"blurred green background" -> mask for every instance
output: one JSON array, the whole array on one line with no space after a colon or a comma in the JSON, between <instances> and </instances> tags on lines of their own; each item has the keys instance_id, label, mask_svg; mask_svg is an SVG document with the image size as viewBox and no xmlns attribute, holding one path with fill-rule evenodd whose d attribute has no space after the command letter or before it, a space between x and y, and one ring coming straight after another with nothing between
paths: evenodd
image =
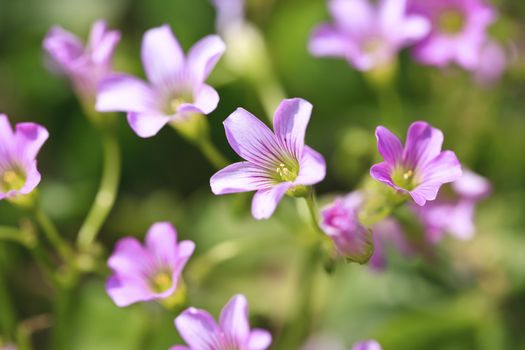
<instances>
[{"instance_id":1,"label":"blurred green background","mask_svg":"<svg viewBox=\"0 0 525 350\"><path fill-rule=\"evenodd\" d=\"M315 330L342 340L349 347L358 339L377 338L386 350L447 349L525 349L525 58L525 1L493 1L502 16L492 30L498 39L513 43L513 57L503 80L489 87L478 87L468 73L453 67L443 70L416 65L407 51L402 53L395 88L401 99L393 109L374 93L362 75L342 60L311 58L306 47L312 27L328 19L325 0L258 0L249 3L248 19L262 29L275 72L288 97L302 97L313 103L314 111L307 135L307 143L325 155L328 165L328 178L317 187L320 196L351 191L365 176L377 157L373 132L376 125L382 124L402 135L411 121L424 119L445 132L445 148L455 150L464 165L491 179L494 194L480 206L477 216L477 235L473 241L461 242L448 238L439 245L435 261L393 259L385 272L371 272L366 266L340 265L332 276L325 275L321 268L312 272L315 283ZM244 293L250 301L252 325L269 328L277 339L303 290L296 277L303 252L301 232L309 229L303 208L286 198L270 221L256 222L249 213L250 195L212 196L208 180L214 171L199 152L167 127L154 138L140 139L130 130L122 114L118 131L123 150L123 178L117 203L100 237L108 254L118 238L125 235L141 236L154 221L172 220L182 238L195 240L198 248L186 271L190 304L217 314L233 293ZM116 52L115 70L143 75L139 58L141 38L145 30L168 22L186 50L202 36L215 32L214 9L207 0L0 0L0 111L9 115L12 122L33 121L46 125L52 135L38 158L43 179L40 187L44 207L72 241L98 187L101 162L100 138L84 116L67 81L49 72L41 43L48 29L56 23L84 38L94 20L106 18L112 27L121 30L123 38ZM119 310L104 292L101 276L86 277L76 292L64 341L67 349L100 350L166 349L180 340L172 323L176 313L165 312L156 304L142 304ZM26 251L15 244L2 242L2 269L8 273L8 288L20 321L51 313L53 294ZM246 80L233 78L222 61L210 79L222 98L218 108L209 117L213 139L232 161L237 159L225 140L222 121L239 105L262 117L266 115L254 87ZM243 248L229 259L213 266L199 258L217 244L228 241L239 242ZM23 214L1 201L0 224L18 224ZM50 331L44 328L33 335L34 349L47 349Z\"/></svg>"}]
</instances>

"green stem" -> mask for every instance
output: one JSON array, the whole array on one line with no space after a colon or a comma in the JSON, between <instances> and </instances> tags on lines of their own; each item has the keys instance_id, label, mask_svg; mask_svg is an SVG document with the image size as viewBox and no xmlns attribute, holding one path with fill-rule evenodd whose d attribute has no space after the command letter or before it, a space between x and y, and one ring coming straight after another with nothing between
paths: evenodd
<instances>
[{"instance_id":1,"label":"green stem","mask_svg":"<svg viewBox=\"0 0 525 350\"><path fill-rule=\"evenodd\" d=\"M320 222L319 211L316 198L315 190L311 189L307 196L304 197L308 208L311 219L312 225L316 233L318 233L324 242L328 238L320 226Z\"/></svg>"},{"instance_id":2,"label":"green stem","mask_svg":"<svg viewBox=\"0 0 525 350\"><path fill-rule=\"evenodd\" d=\"M8 288L9 284L7 278L5 268L5 251L3 246L0 246L0 329L8 341L12 341L14 337L14 332L16 323L16 319L15 312L12 301L10 297Z\"/></svg>"},{"instance_id":3,"label":"green stem","mask_svg":"<svg viewBox=\"0 0 525 350\"><path fill-rule=\"evenodd\" d=\"M22 233L19 228L10 227L4 226L0 226L0 240L13 241L21 244L25 244L25 241L23 236Z\"/></svg>"},{"instance_id":4,"label":"green stem","mask_svg":"<svg viewBox=\"0 0 525 350\"><path fill-rule=\"evenodd\" d=\"M102 135L104 158L103 170L102 177L99 188L92 206L79 232L77 242L78 246L83 247L89 246L95 241L96 237L109 214L116 200L120 178L121 166L121 157L119 144L117 139L113 133L109 131L105 131Z\"/></svg>"},{"instance_id":5,"label":"green stem","mask_svg":"<svg viewBox=\"0 0 525 350\"><path fill-rule=\"evenodd\" d=\"M305 255L299 277L299 282L296 294L298 298L295 315L288 323L284 329L282 337L277 348L282 349L298 349L304 342L311 330L314 317L313 302L317 268L321 257L321 252L317 244L313 244L308 250Z\"/></svg>"},{"instance_id":6,"label":"green stem","mask_svg":"<svg viewBox=\"0 0 525 350\"><path fill-rule=\"evenodd\" d=\"M212 164L215 169L219 170L229 165L229 162L212 143L209 137L203 138L195 142L196 145L202 153L208 160Z\"/></svg>"},{"instance_id":7,"label":"green stem","mask_svg":"<svg viewBox=\"0 0 525 350\"><path fill-rule=\"evenodd\" d=\"M73 251L69 245L60 235L58 230L52 221L39 207L34 209L34 215L36 220L41 227L44 233L49 241L57 251L63 260L68 263L71 263L74 257Z\"/></svg>"},{"instance_id":8,"label":"green stem","mask_svg":"<svg viewBox=\"0 0 525 350\"><path fill-rule=\"evenodd\" d=\"M51 348L57 350L68 349L70 331L68 331L68 323L71 306L73 299L73 287L70 285L63 285L57 289L57 292L55 296L55 308L53 317L54 321L53 325L52 344Z\"/></svg>"},{"instance_id":9,"label":"green stem","mask_svg":"<svg viewBox=\"0 0 525 350\"><path fill-rule=\"evenodd\" d=\"M279 83L270 72L269 75L266 79L258 80L254 80L255 87L259 96L262 105L270 121L274 120L273 119L273 115L275 110L279 104L285 97L283 90Z\"/></svg>"}]
</instances>

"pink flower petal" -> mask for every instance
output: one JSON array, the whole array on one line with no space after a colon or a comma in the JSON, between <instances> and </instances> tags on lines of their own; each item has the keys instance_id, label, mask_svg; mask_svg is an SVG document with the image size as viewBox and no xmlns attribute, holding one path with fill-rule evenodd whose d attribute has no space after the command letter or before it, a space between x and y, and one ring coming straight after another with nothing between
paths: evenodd
<instances>
[{"instance_id":1,"label":"pink flower petal","mask_svg":"<svg viewBox=\"0 0 525 350\"><path fill-rule=\"evenodd\" d=\"M162 26L148 30L144 35L141 52L143 65L149 81L158 86L164 86L171 83L176 79L179 72L183 67L185 59L183 52L169 25Z\"/></svg>"}]
</instances>

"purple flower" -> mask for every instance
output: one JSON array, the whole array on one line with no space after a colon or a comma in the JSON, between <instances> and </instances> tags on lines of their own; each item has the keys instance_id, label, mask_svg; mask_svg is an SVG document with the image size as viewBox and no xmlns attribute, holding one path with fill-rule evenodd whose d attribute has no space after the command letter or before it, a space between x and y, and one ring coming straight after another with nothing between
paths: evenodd
<instances>
[{"instance_id":1,"label":"purple flower","mask_svg":"<svg viewBox=\"0 0 525 350\"><path fill-rule=\"evenodd\" d=\"M466 69L472 70L478 65L479 55L481 46L486 42L487 28L494 20L496 15L494 9L486 4L483 0L412 0L412 6L413 13L426 16L432 24L431 33L415 47L414 52L415 58L422 63L442 67L454 62Z\"/></svg>"},{"instance_id":2,"label":"purple flower","mask_svg":"<svg viewBox=\"0 0 525 350\"><path fill-rule=\"evenodd\" d=\"M474 71L474 78L480 85L485 86L491 85L499 79L505 71L507 64L507 57L503 48L494 41L487 41L481 48L480 50L478 63Z\"/></svg>"},{"instance_id":3,"label":"purple flower","mask_svg":"<svg viewBox=\"0 0 525 350\"><path fill-rule=\"evenodd\" d=\"M145 33L142 44L142 62L149 82L145 82L132 76L124 74L119 74L109 77L102 82L97 98L96 109L101 112L111 112L118 111L127 112L128 121L132 129L141 137L150 137L156 135L163 126L170 122L176 122L184 120L193 114L209 114L217 107L219 100L218 92L210 86L204 83L225 50L225 46L222 40L216 35L211 35L202 39L193 46L186 57L168 25L149 30Z\"/></svg>"},{"instance_id":4,"label":"purple flower","mask_svg":"<svg viewBox=\"0 0 525 350\"><path fill-rule=\"evenodd\" d=\"M374 251L372 257L370 258L369 265L373 270L381 270L385 268L387 264L387 251L392 248L400 252L405 256L409 256L413 253L413 249L405 237L404 233L398 221L393 218L386 218L373 226L374 246ZM425 206L418 208L427 208Z\"/></svg>"},{"instance_id":5,"label":"purple flower","mask_svg":"<svg viewBox=\"0 0 525 350\"><path fill-rule=\"evenodd\" d=\"M308 102L299 98L282 100L274 115L274 132L252 114L241 108L232 113L224 122L228 142L238 155L246 161L235 163L214 174L210 180L211 188L214 194L223 194L253 191L257 191L252 201L252 214L257 219L270 218L279 202L286 193L293 194L294 189L315 184L323 180L326 172L326 165L323 156L304 144L305 133L311 115L312 105Z\"/></svg>"},{"instance_id":6,"label":"purple flower","mask_svg":"<svg viewBox=\"0 0 525 350\"><path fill-rule=\"evenodd\" d=\"M28 194L34 190L41 180L41 176L37 168L37 162L36 157L40 149L49 136L48 131L43 127L34 123L22 123L16 124L14 132L11 126L7 116L0 113L0 200Z\"/></svg>"},{"instance_id":7,"label":"purple flower","mask_svg":"<svg viewBox=\"0 0 525 350\"><path fill-rule=\"evenodd\" d=\"M437 200L422 207L413 206L413 210L425 227L425 233L427 238L430 243L438 243L443 237L446 231L458 239L467 240L472 238L475 232L474 217L476 204L490 193L491 188L488 180L470 171L465 171L461 177L456 181L451 184L454 191L455 198L449 198L440 194Z\"/></svg>"},{"instance_id":8,"label":"purple flower","mask_svg":"<svg viewBox=\"0 0 525 350\"><path fill-rule=\"evenodd\" d=\"M366 71L378 66L390 63L397 54L400 49L421 39L429 32L430 25L424 17L417 15L410 15L406 13L406 0L381 0L377 6L366 0L330 0L329 5L330 12L334 20L334 24L322 24L314 30L309 44L310 52L316 56L329 56L342 57L359 70Z\"/></svg>"},{"instance_id":9,"label":"purple flower","mask_svg":"<svg viewBox=\"0 0 525 350\"><path fill-rule=\"evenodd\" d=\"M192 241L183 241L177 244L177 234L175 229L170 223L160 222L151 226L146 235L144 247L137 239L131 237L121 238L107 263L114 273L106 282L106 290L117 306L122 307L141 301L147 301L166 298L172 295L177 288L181 272L196 247Z\"/></svg>"},{"instance_id":10,"label":"purple flower","mask_svg":"<svg viewBox=\"0 0 525 350\"><path fill-rule=\"evenodd\" d=\"M379 126L376 130L378 149L385 162L373 165L370 172L373 178L390 186L400 192L409 194L418 205L423 206L428 201L434 200L442 184L452 182L458 179L462 173L460 164L455 154L451 151L441 151L443 140L443 133L424 122L419 121L410 124L404 149L399 139L385 127Z\"/></svg>"},{"instance_id":11,"label":"purple flower","mask_svg":"<svg viewBox=\"0 0 525 350\"><path fill-rule=\"evenodd\" d=\"M60 27L56 26L51 29L44 40L44 48L62 73L66 74L70 79L79 95L90 103L94 103L98 86L102 79L106 77L112 70L112 60L115 49L120 39L120 33L117 31L109 31L106 22L102 21L98 21L93 24L87 45L85 47L80 39L73 34L66 31Z\"/></svg>"},{"instance_id":12,"label":"purple flower","mask_svg":"<svg viewBox=\"0 0 525 350\"><path fill-rule=\"evenodd\" d=\"M357 343L353 346L352 350L382 350L381 346L380 345L377 341L373 340L368 340L366 341L362 341L358 343Z\"/></svg>"},{"instance_id":13,"label":"purple flower","mask_svg":"<svg viewBox=\"0 0 525 350\"><path fill-rule=\"evenodd\" d=\"M358 211L363 202L363 195L359 192L352 192L344 197L335 199L335 201L321 211L321 227L326 234L332 239L339 254L348 259L362 264L367 262L370 258L374 250L372 231L361 225L358 219Z\"/></svg>"},{"instance_id":14,"label":"purple flower","mask_svg":"<svg viewBox=\"0 0 525 350\"><path fill-rule=\"evenodd\" d=\"M261 329L255 329L251 330L248 321L248 306L246 298L242 295L235 295L222 310L218 324L208 312L194 308L190 308L181 313L175 320L175 325L184 340L188 346L176 345L169 350L265 350L270 346L272 338L269 332Z\"/></svg>"}]
</instances>

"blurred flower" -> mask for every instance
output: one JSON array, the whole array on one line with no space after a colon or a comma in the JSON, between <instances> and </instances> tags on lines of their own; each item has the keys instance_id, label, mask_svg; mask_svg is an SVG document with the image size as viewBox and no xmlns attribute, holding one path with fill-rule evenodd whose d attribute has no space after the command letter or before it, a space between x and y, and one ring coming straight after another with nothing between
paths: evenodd
<instances>
[{"instance_id":1,"label":"blurred flower","mask_svg":"<svg viewBox=\"0 0 525 350\"><path fill-rule=\"evenodd\" d=\"M270 346L272 338L268 331L260 329L250 329L248 318L248 306L246 298L242 295L235 295L221 311L219 325L208 312L194 308L190 308L181 313L175 320L175 325L181 336L188 346L184 346L178 345L171 348L170 350L254 350L265 350Z\"/></svg>"},{"instance_id":2,"label":"blurred flower","mask_svg":"<svg viewBox=\"0 0 525 350\"><path fill-rule=\"evenodd\" d=\"M183 241L177 244L177 234L175 229L170 223L160 222L151 226L147 233L144 247L137 239L130 237L122 238L118 243L113 253L108 260L108 266L112 269L113 274L106 283L106 290L117 306L122 307L136 302L160 299L164 299L172 295L178 287L181 272L194 250L195 244L190 241Z\"/></svg>"},{"instance_id":3,"label":"blurred flower","mask_svg":"<svg viewBox=\"0 0 525 350\"><path fill-rule=\"evenodd\" d=\"M442 184L452 182L458 179L462 173L460 164L455 154L451 151L441 151L443 140L443 133L424 122L419 121L410 124L404 149L399 139L387 129L381 126L377 127L376 134L378 149L383 158L384 162L372 166L370 173L373 178L390 186L400 192L409 194L418 205L423 206L428 201L434 200Z\"/></svg>"},{"instance_id":4,"label":"blurred flower","mask_svg":"<svg viewBox=\"0 0 525 350\"><path fill-rule=\"evenodd\" d=\"M99 83L112 71L112 60L115 49L120 39L120 33L117 31L109 31L105 21L98 21L93 24L86 47L79 38L58 26L53 27L48 33L43 43L44 48L62 73L67 75L73 84L76 92L83 101L90 105L94 103Z\"/></svg>"},{"instance_id":5,"label":"blurred flower","mask_svg":"<svg viewBox=\"0 0 525 350\"><path fill-rule=\"evenodd\" d=\"M505 51L500 45L493 41L489 40L482 46L480 50L478 63L474 71L474 78L480 85L485 86L489 85L497 81L501 77L505 70L507 65L507 57Z\"/></svg>"},{"instance_id":6,"label":"blurred flower","mask_svg":"<svg viewBox=\"0 0 525 350\"><path fill-rule=\"evenodd\" d=\"M386 267L387 262L386 258L387 258L386 254L389 248L393 248L406 256L412 255L412 248L406 238L398 221L393 218L387 218L373 226L374 250L373 254L369 262L370 267L375 270L381 270ZM419 208L427 208L425 206Z\"/></svg>"},{"instance_id":7,"label":"blurred flower","mask_svg":"<svg viewBox=\"0 0 525 350\"><path fill-rule=\"evenodd\" d=\"M245 0L211 0L217 12L217 16L216 21L218 31L222 32L234 23L243 22L244 18Z\"/></svg>"},{"instance_id":8,"label":"blurred flower","mask_svg":"<svg viewBox=\"0 0 525 350\"><path fill-rule=\"evenodd\" d=\"M108 112L118 111L127 112L128 121L132 129L141 137L150 137L156 135L163 126L170 122L178 122L186 120L193 114L209 114L217 107L219 100L218 92L210 86L204 83L225 50L225 46L222 40L216 35L211 35L202 39L193 46L186 57L168 25L149 30L145 33L142 44L142 61L149 83L129 75L123 74L112 75L103 81L100 87L96 105L97 111Z\"/></svg>"},{"instance_id":9,"label":"blurred flower","mask_svg":"<svg viewBox=\"0 0 525 350\"><path fill-rule=\"evenodd\" d=\"M382 350L381 346L380 345L377 341L373 340L366 340L368 341L363 341L355 344L352 349L353 350Z\"/></svg>"},{"instance_id":10,"label":"blurred flower","mask_svg":"<svg viewBox=\"0 0 525 350\"><path fill-rule=\"evenodd\" d=\"M458 239L467 240L472 238L475 232L474 217L476 203L486 197L490 192L490 184L488 180L470 171L464 171L463 175L456 181L452 183L452 188L455 193L455 198L449 199L440 194L437 200L422 207L413 206L413 210L425 226L425 231L427 239L432 243L437 243L442 239L445 232L449 233Z\"/></svg>"},{"instance_id":11,"label":"blurred flower","mask_svg":"<svg viewBox=\"0 0 525 350\"><path fill-rule=\"evenodd\" d=\"M304 144L305 133L311 115L312 105L308 102L299 98L283 100L275 112L274 117L274 133L256 117L240 107L224 121L227 139L234 151L246 161L235 163L221 170L212 176L209 182L214 195L253 191L257 191L252 201L252 214L257 219L269 218L284 195L317 183L324 179L326 171L326 165L323 156Z\"/></svg>"},{"instance_id":12,"label":"blurred flower","mask_svg":"<svg viewBox=\"0 0 525 350\"><path fill-rule=\"evenodd\" d=\"M321 227L326 234L332 239L339 254L349 260L363 264L369 260L374 250L372 231L361 225L358 219L358 211L363 202L363 195L359 192L352 192L344 197L335 199L335 201L321 211Z\"/></svg>"},{"instance_id":13,"label":"blurred flower","mask_svg":"<svg viewBox=\"0 0 525 350\"><path fill-rule=\"evenodd\" d=\"M17 347L16 346L12 344L8 344L4 345L0 344L0 350L17 350Z\"/></svg>"},{"instance_id":14,"label":"blurred flower","mask_svg":"<svg viewBox=\"0 0 525 350\"><path fill-rule=\"evenodd\" d=\"M422 63L442 67L454 62L465 69L472 70L477 67L480 57L480 49L487 39L487 27L495 20L496 14L494 9L486 4L483 0L412 0L411 5L412 13L426 16L432 24L431 33L415 47L414 52L415 58Z\"/></svg>"},{"instance_id":15,"label":"blurred flower","mask_svg":"<svg viewBox=\"0 0 525 350\"><path fill-rule=\"evenodd\" d=\"M48 131L43 127L34 123L22 123L16 124L14 132L11 126L7 116L0 113L0 200L5 199L13 198L19 195L23 195L28 194L34 190L41 180L41 176L37 168L37 162L36 157L40 149L49 136Z\"/></svg>"},{"instance_id":16,"label":"blurred flower","mask_svg":"<svg viewBox=\"0 0 525 350\"><path fill-rule=\"evenodd\" d=\"M322 24L314 30L309 45L310 52L316 56L329 56L342 57L359 70L366 71L376 67L389 64L393 61L399 50L423 38L430 31L430 24L423 16L406 14L406 0L381 0L376 6L367 0L330 0L329 9L334 20L334 24Z\"/></svg>"}]
</instances>

